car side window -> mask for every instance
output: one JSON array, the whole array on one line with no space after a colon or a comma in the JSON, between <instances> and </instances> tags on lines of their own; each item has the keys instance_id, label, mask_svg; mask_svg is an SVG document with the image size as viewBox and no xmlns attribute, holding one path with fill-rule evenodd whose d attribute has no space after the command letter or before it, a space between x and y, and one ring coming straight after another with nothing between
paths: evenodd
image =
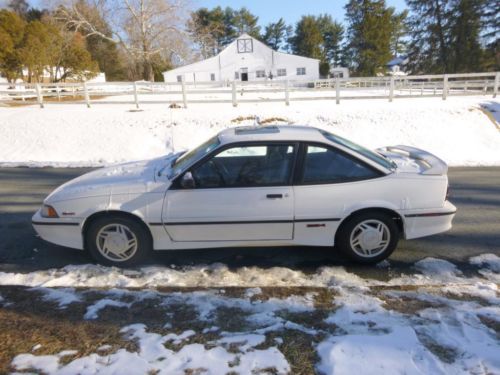
<instances>
[{"instance_id":1,"label":"car side window","mask_svg":"<svg viewBox=\"0 0 500 375\"><path fill-rule=\"evenodd\" d=\"M377 172L360 161L332 148L314 145L307 145L305 148L305 153L302 182L304 184L321 184L336 183L360 180L374 178L380 176Z\"/></svg>"},{"instance_id":2,"label":"car side window","mask_svg":"<svg viewBox=\"0 0 500 375\"><path fill-rule=\"evenodd\" d=\"M219 153L205 162L191 170L195 183L195 188L238 187L268 186L279 185L287 185L289 181L292 170L294 155L294 145L290 144L275 144L239 146L229 148Z\"/></svg>"}]
</instances>

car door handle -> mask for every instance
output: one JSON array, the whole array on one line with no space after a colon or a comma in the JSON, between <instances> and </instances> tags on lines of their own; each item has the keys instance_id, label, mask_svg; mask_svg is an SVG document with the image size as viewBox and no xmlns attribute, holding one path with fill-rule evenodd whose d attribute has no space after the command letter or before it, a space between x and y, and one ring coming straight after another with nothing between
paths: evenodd
<instances>
[{"instance_id":1,"label":"car door handle","mask_svg":"<svg viewBox=\"0 0 500 375\"><path fill-rule=\"evenodd\" d=\"M279 199L283 198L283 194L268 194L265 196L269 199Z\"/></svg>"}]
</instances>

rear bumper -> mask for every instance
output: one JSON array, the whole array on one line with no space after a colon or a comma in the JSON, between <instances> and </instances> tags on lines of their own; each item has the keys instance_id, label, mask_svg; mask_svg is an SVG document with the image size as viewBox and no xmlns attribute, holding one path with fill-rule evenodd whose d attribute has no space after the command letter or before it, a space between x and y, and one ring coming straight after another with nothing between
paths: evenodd
<instances>
[{"instance_id":1,"label":"rear bumper","mask_svg":"<svg viewBox=\"0 0 500 375\"><path fill-rule=\"evenodd\" d=\"M83 243L81 223L73 218L69 219L65 218L49 219L41 217L40 211L37 211L32 218L32 224L34 229L41 238L51 243L76 249L83 249Z\"/></svg>"},{"instance_id":2,"label":"rear bumper","mask_svg":"<svg viewBox=\"0 0 500 375\"><path fill-rule=\"evenodd\" d=\"M447 231L452 228L452 221L456 213L456 207L448 201L446 201L443 207L438 209L412 210L404 213L405 229L405 239L412 239L431 235Z\"/></svg>"}]
</instances>

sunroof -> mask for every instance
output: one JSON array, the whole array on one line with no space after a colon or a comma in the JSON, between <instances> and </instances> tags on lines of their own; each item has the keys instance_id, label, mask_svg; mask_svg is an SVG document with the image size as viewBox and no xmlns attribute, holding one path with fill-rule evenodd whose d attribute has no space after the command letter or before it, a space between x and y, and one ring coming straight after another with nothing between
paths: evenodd
<instances>
[{"instance_id":1,"label":"sunroof","mask_svg":"<svg viewBox=\"0 0 500 375\"><path fill-rule=\"evenodd\" d=\"M239 127L235 128L235 133L236 135L249 134L262 134L277 133L281 132L277 126L246 126L244 127Z\"/></svg>"}]
</instances>

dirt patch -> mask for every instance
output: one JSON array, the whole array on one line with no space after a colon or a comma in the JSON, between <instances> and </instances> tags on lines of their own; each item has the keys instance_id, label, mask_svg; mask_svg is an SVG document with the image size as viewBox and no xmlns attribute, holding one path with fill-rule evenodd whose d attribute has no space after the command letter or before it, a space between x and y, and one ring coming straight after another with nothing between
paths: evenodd
<instances>
[{"instance_id":1,"label":"dirt patch","mask_svg":"<svg viewBox=\"0 0 500 375\"><path fill-rule=\"evenodd\" d=\"M248 115L250 116L239 116L231 120L231 123L240 123L244 121L255 121L257 118L259 121L259 125L264 125L280 123L281 124L289 124L291 123L289 119L284 118L280 117L272 117L261 119L256 116L252 115Z\"/></svg>"}]
</instances>

